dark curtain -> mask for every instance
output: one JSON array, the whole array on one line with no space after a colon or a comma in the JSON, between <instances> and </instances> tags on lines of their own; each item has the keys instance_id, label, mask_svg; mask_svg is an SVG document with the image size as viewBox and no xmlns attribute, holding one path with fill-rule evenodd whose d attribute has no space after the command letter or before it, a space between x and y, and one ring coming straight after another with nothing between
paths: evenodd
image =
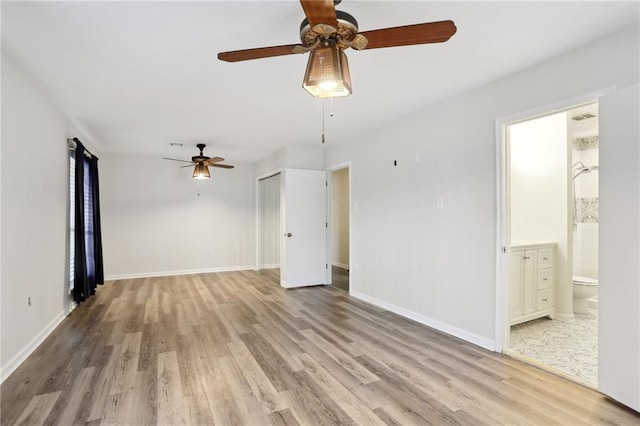
<instances>
[{"instance_id":1,"label":"dark curtain","mask_svg":"<svg viewBox=\"0 0 640 426\"><path fill-rule=\"evenodd\" d=\"M93 192L93 201L94 247L94 258L95 280L96 284L104 284L103 260L101 231L100 208L99 186L98 169L98 158L92 156L90 163L91 176Z\"/></svg>"},{"instance_id":2,"label":"dark curtain","mask_svg":"<svg viewBox=\"0 0 640 426\"><path fill-rule=\"evenodd\" d=\"M102 248L100 218L98 172L97 163L98 159L90 154L79 140L73 139L76 143L75 158L75 239L74 299L78 303L82 302L95 293L96 286L104 283L102 256Z\"/></svg>"}]
</instances>

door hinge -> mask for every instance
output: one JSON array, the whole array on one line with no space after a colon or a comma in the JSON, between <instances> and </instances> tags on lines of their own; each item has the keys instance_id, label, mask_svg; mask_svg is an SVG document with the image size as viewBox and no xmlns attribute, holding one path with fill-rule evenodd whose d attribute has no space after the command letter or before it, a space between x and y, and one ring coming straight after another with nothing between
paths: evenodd
<instances>
[{"instance_id":1,"label":"door hinge","mask_svg":"<svg viewBox=\"0 0 640 426\"><path fill-rule=\"evenodd\" d=\"M328 228L328 222L325 222L326 228Z\"/></svg>"},{"instance_id":2,"label":"door hinge","mask_svg":"<svg viewBox=\"0 0 640 426\"><path fill-rule=\"evenodd\" d=\"M325 269L328 269L328 264L325 264Z\"/></svg>"},{"instance_id":3,"label":"door hinge","mask_svg":"<svg viewBox=\"0 0 640 426\"><path fill-rule=\"evenodd\" d=\"M328 187L328 181L325 181L325 186Z\"/></svg>"},{"instance_id":4,"label":"door hinge","mask_svg":"<svg viewBox=\"0 0 640 426\"><path fill-rule=\"evenodd\" d=\"M504 245L502 248L502 253L506 253L506 248Z\"/></svg>"}]
</instances>

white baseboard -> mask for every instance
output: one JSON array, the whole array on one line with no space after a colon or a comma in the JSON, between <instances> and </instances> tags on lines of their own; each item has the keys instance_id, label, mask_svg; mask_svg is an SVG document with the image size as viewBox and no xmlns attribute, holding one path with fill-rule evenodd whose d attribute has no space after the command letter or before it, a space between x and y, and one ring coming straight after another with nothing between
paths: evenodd
<instances>
[{"instance_id":1,"label":"white baseboard","mask_svg":"<svg viewBox=\"0 0 640 426\"><path fill-rule=\"evenodd\" d=\"M172 276L187 275L207 273L227 272L249 270L256 270L256 265L245 265L243 266L220 267L214 268L207 268L186 270L168 271L145 272L141 273L117 274L109 275L105 276L105 281L120 280L125 279L146 278Z\"/></svg>"},{"instance_id":2,"label":"white baseboard","mask_svg":"<svg viewBox=\"0 0 640 426\"><path fill-rule=\"evenodd\" d=\"M261 265L260 269L275 269L280 268L280 264L265 264Z\"/></svg>"},{"instance_id":3,"label":"white baseboard","mask_svg":"<svg viewBox=\"0 0 640 426\"><path fill-rule=\"evenodd\" d=\"M567 322L571 322L575 320L575 315L573 314L564 314L558 313L556 312L554 320L555 319L561 321Z\"/></svg>"},{"instance_id":4,"label":"white baseboard","mask_svg":"<svg viewBox=\"0 0 640 426\"><path fill-rule=\"evenodd\" d=\"M411 311L356 291L351 290L350 295L359 299L418 322L425 325L445 333L459 338L494 352L495 350L495 342L491 339L486 338L451 325Z\"/></svg>"},{"instance_id":5,"label":"white baseboard","mask_svg":"<svg viewBox=\"0 0 640 426\"><path fill-rule=\"evenodd\" d=\"M66 310L61 311L19 352L9 360L6 364L1 366L0 383L3 383L39 346L67 316L77 305L77 302L72 302Z\"/></svg>"},{"instance_id":6,"label":"white baseboard","mask_svg":"<svg viewBox=\"0 0 640 426\"><path fill-rule=\"evenodd\" d=\"M333 263L332 261L332 265L335 266L339 267L343 269L349 270L349 265L334 261Z\"/></svg>"}]
</instances>

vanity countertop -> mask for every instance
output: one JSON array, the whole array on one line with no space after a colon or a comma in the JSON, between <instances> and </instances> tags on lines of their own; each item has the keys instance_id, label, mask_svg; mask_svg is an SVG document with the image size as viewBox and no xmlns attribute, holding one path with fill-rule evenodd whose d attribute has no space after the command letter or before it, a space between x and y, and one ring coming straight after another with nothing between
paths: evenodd
<instances>
[{"instance_id":1,"label":"vanity countertop","mask_svg":"<svg viewBox=\"0 0 640 426\"><path fill-rule=\"evenodd\" d=\"M511 249L521 249L538 248L551 247L555 247L557 243L555 241L535 240L516 240L511 242Z\"/></svg>"}]
</instances>

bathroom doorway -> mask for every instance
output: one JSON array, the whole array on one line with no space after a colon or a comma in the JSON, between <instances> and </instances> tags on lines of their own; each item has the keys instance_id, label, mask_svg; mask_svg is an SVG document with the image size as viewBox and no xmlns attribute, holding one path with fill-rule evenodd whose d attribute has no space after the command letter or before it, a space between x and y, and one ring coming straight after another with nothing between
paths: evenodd
<instances>
[{"instance_id":1,"label":"bathroom doorway","mask_svg":"<svg viewBox=\"0 0 640 426\"><path fill-rule=\"evenodd\" d=\"M503 198L502 227L508 239L503 251L507 255L504 266L505 277L506 333L504 352L592 387L598 387L598 323L597 306L598 274L598 143L598 103L590 102L566 109L509 123L504 127Z\"/></svg>"},{"instance_id":2,"label":"bathroom doorway","mask_svg":"<svg viewBox=\"0 0 640 426\"><path fill-rule=\"evenodd\" d=\"M349 292L350 286L349 278L350 264L350 185L349 166L336 169L330 171L330 227L330 244L332 279L332 285L337 288Z\"/></svg>"}]
</instances>

